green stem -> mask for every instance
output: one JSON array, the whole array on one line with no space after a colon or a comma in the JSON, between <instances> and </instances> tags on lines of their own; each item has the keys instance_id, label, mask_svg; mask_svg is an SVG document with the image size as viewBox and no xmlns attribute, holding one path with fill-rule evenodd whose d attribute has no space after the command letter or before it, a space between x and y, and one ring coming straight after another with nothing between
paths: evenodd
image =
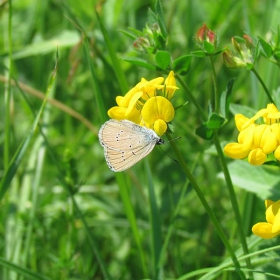
<instances>
[{"instance_id":1,"label":"green stem","mask_svg":"<svg viewBox=\"0 0 280 280\"><path fill-rule=\"evenodd\" d=\"M246 238L243 229L243 227L239 225L243 225L238 205L237 200L231 179L227 165L225 159L219 140L217 131L214 131L213 137L213 141L220 159L228 190L232 206L236 221L238 226L237 226L244 254L249 254L249 251L247 245ZM213 61L213 57L211 56L210 55L211 68L212 66L213 79L215 98L215 111L218 115L219 113L220 97L218 91L217 81L217 77ZM246 263L248 268L252 268L251 264L250 259L246 259ZM252 278L253 276L251 272L250 273L250 277Z\"/></svg>"},{"instance_id":2,"label":"green stem","mask_svg":"<svg viewBox=\"0 0 280 280\"><path fill-rule=\"evenodd\" d=\"M8 37L9 55L8 59L9 63L8 79L7 84L5 95L5 134L4 155L4 166L5 170L7 170L9 166L10 154L9 155L10 145L10 113L11 93L11 86L12 56L12 2L13 1L9 0L9 6L8 27Z\"/></svg>"},{"instance_id":3,"label":"green stem","mask_svg":"<svg viewBox=\"0 0 280 280\"><path fill-rule=\"evenodd\" d=\"M245 279L244 275L240 269L240 265L232 248L220 224L211 208L205 198L202 191L201 190L192 174L188 168L184 160L175 143L175 141L171 141L168 143L170 143L172 147L177 158L178 162L189 180L197 195L209 216L211 220L214 225L217 232L221 239L229 254L240 277L240 279ZM171 140L172 138L170 134L167 134L168 139Z\"/></svg>"},{"instance_id":4,"label":"green stem","mask_svg":"<svg viewBox=\"0 0 280 280\"><path fill-rule=\"evenodd\" d=\"M268 98L271 103L275 104L275 102L274 102L272 97L271 96L269 91L265 84L257 72L254 67L250 70L254 73L258 80L261 84Z\"/></svg>"},{"instance_id":5,"label":"green stem","mask_svg":"<svg viewBox=\"0 0 280 280\"><path fill-rule=\"evenodd\" d=\"M220 106L220 96L218 90L217 81L217 77L213 61L213 56L211 55L208 57L210 58L210 62L212 70L213 76L214 91L215 97L215 105L214 109L217 114L219 114Z\"/></svg>"},{"instance_id":6,"label":"green stem","mask_svg":"<svg viewBox=\"0 0 280 280\"><path fill-rule=\"evenodd\" d=\"M249 251L247 245L245 234L241 225L243 224L238 205L237 199L235 193L230 175L221 146L219 140L217 131L215 131L213 137L213 141L217 151L218 156L220 159L226 183L228 189L232 207L235 217L238 226L237 227L241 242L244 254L249 254ZM247 267L252 270L252 266L249 257L246 261ZM250 277L253 278L252 272L250 272Z\"/></svg>"},{"instance_id":7,"label":"green stem","mask_svg":"<svg viewBox=\"0 0 280 280\"><path fill-rule=\"evenodd\" d=\"M207 121L207 116L202 108L195 98L185 82L182 79L179 75L175 75L176 77L176 78L184 89L187 95L187 97L194 105L198 111L204 121Z\"/></svg>"}]
</instances>

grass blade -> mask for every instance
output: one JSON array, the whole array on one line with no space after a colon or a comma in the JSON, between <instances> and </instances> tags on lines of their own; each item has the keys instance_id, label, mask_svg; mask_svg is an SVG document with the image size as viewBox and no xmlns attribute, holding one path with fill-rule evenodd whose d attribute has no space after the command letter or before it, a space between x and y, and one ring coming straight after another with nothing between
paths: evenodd
<instances>
[{"instance_id":1,"label":"grass blade","mask_svg":"<svg viewBox=\"0 0 280 280\"><path fill-rule=\"evenodd\" d=\"M1 200L8 189L12 180L15 175L18 168L27 150L39 123L39 121L44 110L47 100L47 98L50 92L55 81L57 70L57 64L56 64L50 80L50 82L47 89L45 98L35 119L29 132L20 145L10 163L9 167L5 173L3 179L1 180L0 187L0 200Z\"/></svg>"}]
</instances>

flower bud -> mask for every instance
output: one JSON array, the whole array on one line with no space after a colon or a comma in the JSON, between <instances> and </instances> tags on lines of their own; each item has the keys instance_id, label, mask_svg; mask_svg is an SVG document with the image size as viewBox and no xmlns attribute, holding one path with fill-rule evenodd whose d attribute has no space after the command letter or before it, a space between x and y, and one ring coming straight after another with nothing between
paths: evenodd
<instances>
[{"instance_id":1,"label":"flower bud","mask_svg":"<svg viewBox=\"0 0 280 280\"><path fill-rule=\"evenodd\" d=\"M235 51L241 56L243 56L243 52L241 47L239 43L238 43L234 37L232 37L231 40L233 46Z\"/></svg>"},{"instance_id":2,"label":"flower bud","mask_svg":"<svg viewBox=\"0 0 280 280\"><path fill-rule=\"evenodd\" d=\"M237 56L233 56L230 50L226 50L223 54L223 59L226 67L229 68L246 68L247 64L238 57Z\"/></svg>"},{"instance_id":3,"label":"flower bud","mask_svg":"<svg viewBox=\"0 0 280 280\"><path fill-rule=\"evenodd\" d=\"M195 39L201 46L205 40L206 41L210 43L214 46L216 46L217 40L215 32L214 32L208 28L206 24L204 23L202 27L198 30L195 36Z\"/></svg>"},{"instance_id":4,"label":"flower bud","mask_svg":"<svg viewBox=\"0 0 280 280\"><path fill-rule=\"evenodd\" d=\"M254 46L254 44L253 40L249 35L245 34L244 33L243 37L245 41L245 43L247 47L247 48L251 50Z\"/></svg>"},{"instance_id":5,"label":"flower bud","mask_svg":"<svg viewBox=\"0 0 280 280\"><path fill-rule=\"evenodd\" d=\"M137 50L141 51L146 49L150 47L150 45L149 40L143 37L140 37L136 39L133 43L133 47Z\"/></svg>"}]
</instances>

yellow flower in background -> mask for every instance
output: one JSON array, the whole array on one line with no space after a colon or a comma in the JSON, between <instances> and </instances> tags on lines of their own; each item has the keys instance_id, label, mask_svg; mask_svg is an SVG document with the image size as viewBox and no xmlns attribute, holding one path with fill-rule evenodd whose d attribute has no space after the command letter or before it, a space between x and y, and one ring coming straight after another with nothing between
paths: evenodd
<instances>
[{"instance_id":1,"label":"yellow flower in background","mask_svg":"<svg viewBox=\"0 0 280 280\"><path fill-rule=\"evenodd\" d=\"M173 97L176 90L178 89L173 71L171 71L166 79L159 77L148 81L142 77L141 81L136 86L123 96L117 96L116 99L117 106L112 107L108 111L109 118L120 120L126 119L154 130L159 136L165 133L167 129L167 123L173 119L175 111L173 105L169 100Z\"/></svg>"},{"instance_id":2,"label":"yellow flower in background","mask_svg":"<svg viewBox=\"0 0 280 280\"><path fill-rule=\"evenodd\" d=\"M224 149L225 154L230 157L236 159L244 159L248 157L248 162L253 165L262 165L266 160L268 155L273 153L276 160L280 160L280 122L280 113L274 104L268 104L266 108L259 111L250 119L246 117L241 114L237 114L235 117L236 126L239 131L238 139L238 143L231 143L226 145ZM258 124L254 122L262 120L263 124Z\"/></svg>"},{"instance_id":3,"label":"yellow flower in background","mask_svg":"<svg viewBox=\"0 0 280 280\"><path fill-rule=\"evenodd\" d=\"M235 114L235 121L237 129L240 131L246 128L247 128L250 123L250 119L249 119L241 114L237 114L236 116Z\"/></svg>"},{"instance_id":4,"label":"yellow flower in background","mask_svg":"<svg viewBox=\"0 0 280 280\"><path fill-rule=\"evenodd\" d=\"M262 222L255 224L252 228L252 232L256 235L260 237L265 239L269 239L274 237L278 235L280 235L280 200L279 200L275 202L271 200L265 200L266 212L266 218L267 222Z\"/></svg>"},{"instance_id":5,"label":"yellow flower in background","mask_svg":"<svg viewBox=\"0 0 280 280\"><path fill-rule=\"evenodd\" d=\"M168 76L165 80L164 84L166 88L165 87L165 92L164 96L168 99L170 100L173 96L176 89L177 91L178 87L176 86L176 82L175 78L174 73L175 72L171 71Z\"/></svg>"},{"instance_id":6,"label":"yellow flower in background","mask_svg":"<svg viewBox=\"0 0 280 280\"><path fill-rule=\"evenodd\" d=\"M167 99L161 96L157 96L149 99L144 105L142 111L142 117L143 123L153 130L160 136L166 132L167 128L167 123L171 121L174 117L175 111L173 106L171 102Z\"/></svg>"}]
</instances>

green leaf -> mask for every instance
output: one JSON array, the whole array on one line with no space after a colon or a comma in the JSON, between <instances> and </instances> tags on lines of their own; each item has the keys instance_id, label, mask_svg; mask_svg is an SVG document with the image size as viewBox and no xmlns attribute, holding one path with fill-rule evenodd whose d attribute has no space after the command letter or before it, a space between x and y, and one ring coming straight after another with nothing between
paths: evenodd
<instances>
[{"instance_id":1,"label":"green leaf","mask_svg":"<svg viewBox=\"0 0 280 280\"><path fill-rule=\"evenodd\" d=\"M212 113L210 116L208 121L204 123L196 129L195 133L202 138L206 140L210 140L213 136L214 129L215 130L217 130L223 126L225 122L225 118L215 113Z\"/></svg>"},{"instance_id":2,"label":"green leaf","mask_svg":"<svg viewBox=\"0 0 280 280\"><path fill-rule=\"evenodd\" d=\"M187 74L190 68L192 58L193 57L189 55L185 55L178 58L173 61L173 68L175 73L181 75L183 75Z\"/></svg>"},{"instance_id":3,"label":"green leaf","mask_svg":"<svg viewBox=\"0 0 280 280\"><path fill-rule=\"evenodd\" d=\"M207 127L212 130L216 130L222 127L225 122L225 118L221 116L216 113L212 113L207 123Z\"/></svg>"},{"instance_id":4,"label":"green leaf","mask_svg":"<svg viewBox=\"0 0 280 280\"><path fill-rule=\"evenodd\" d=\"M158 51L155 56L156 65L160 68L164 70L169 66L171 61L171 57L169 53L170 52L164 51Z\"/></svg>"},{"instance_id":5,"label":"green leaf","mask_svg":"<svg viewBox=\"0 0 280 280\"><path fill-rule=\"evenodd\" d=\"M20 59L32 56L41 55L49 53L53 53L57 48L61 51L64 48L70 48L78 44L80 40L80 36L79 36L78 32L74 31L66 30L56 36L48 40L40 40L36 41L33 43L14 53L12 57L14 60L19 59Z\"/></svg>"},{"instance_id":6,"label":"green leaf","mask_svg":"<svg viewBox=\"0 0 280 280\"><path fill-rule=\"evenodd\" d=\"M135 35L125 30L119 29L119 31L125 35L133 40L137 40L135 39L139 38Z\"/></svg>"},{"instance_id":7,"label":"green leaf","mask_svg":"<svg viewBox=\"0 0 280 280\"><path fill-rule=\"evenodd\" d=\"M266 58L268 58L272 56L273 52L271 45L269 44L260 37L258 37L259 41L258 42L260 47L259 50Z\"/></svg>"},{"instance_id":8,"label":"green leaf","mask_svg":"<svg viewBox=\"0 0 280 280\"><path fill-rule=\"evenodd\" d=\"M167 37L167 33L165 25L165 23L163 15L164 14L163 11L162 7L161 2L160 0L157 0L155 6L155 10L158 17L158 21L161 31L162 34L165 39Z\"/></svg>"},{"instance_id":9,"label":"green leaf","mask_svg":"<svg viewBox=\"0 0 280 280\"><path fill-rule=\"evenodd\" d=\"M126 61L134 65L142 67L148 69L155 70L157 69L156 66L149 63L144 60L143 60L139 58L134 57L132 58L126 57L121 58L125 61Z\"/></svg>"},{"instance_id":10,"label":"green leaf","mask_svg":"<svg viewBox=\"0 0 280 280\"><path fill-rule=\"evenodd\" d=\"M128 30L132 32L132 34L134 34L136 38L141 37L139 36L143 36L143 32L132 27L128 27Z\"/></svg>"},{"instance_id":11,"label":"green leaf","mask_svg":"<svg viewBox=\"0 0 280 280\"><path fill-rule=\"evenodd\" d=\"M230 104L230 110L233 115L239 114L243 114L245 116L249 118L253 117L256 113L257 112L250 107L242 105L236 104Z\"/></svg>"},{"instance_id":12,"label":"green leaf","mask_svg":"<svg viewBox=\"0 0 280 280\"><path fill-rule=\"evenodd\" d=\"M207 125L207 123L204 123L196 129L195 133L202 138L206 140L208 140L212 139L213 135L213 129L209 129Z\"/></svg>"},{"instance_id":13,"label":"green leaf","mask_svg":"<svg viewBox=\"0 0 280 280\"><path fill-rule=\"evenodd\" d=\"M200 50L196 51L191 52L191 55L195 57L201 57L202 58L206 56L206 53L204 51Z\"/></svg>"},{"instance_id":14,"label":"green leaf","mask_svg":"<svg viewBox=\"0 0 280 280\"><path fill-rule=\"evenodd\" d=\"M148 11L148 25L152 25L156 23L157 25L158 21L158 18L156 14L149 8Z\"/></svg>"},{"instance_id":15,"label":"green leaf","mask_svg":"<svg viewBox=\"0 0 280 280\"><path fill-rule=\"evenodd\" d=\"M278 62L280 59L280 51L276 51L275 53L274 51L274 57Z\"/></svg>"},{"instance_id":16,"label":"green leaf","mask_svg":"<svg viewBox=\"0 0 280 280\"><path fill-rule=\"evenodd\" d=\"M213 54L215 50L215 49L214 45L209 42L205 40L203 43L204 50L209 54Z\"/></svg>"},{"instance_id":17,"label":"green leaf","mask_svg":"<svg viewBox=\"0 0 280 280\"><path fill-rule=\"evenodd\" d=\"M229 168L231 175L232 181L235 186L248 191L254 193L259 197L264 200L270 197L280 197L280 186L279 167L265 166L254 166L250 165L247 161L236 160L229 164ZM220 172L219 177L224 177Z\"/></svg>"},{"instance_id":18,"label":"green leaf","mask_svg":"<svg viewBox=\"0 0 280 280\"><path fill-rule=\"evenodd\" d=\"M225 91L222 92L220 100L220 108L222 116L226 119L228 118L229 113L229 109L231 98L231 94L234 81L234 79L231 79L228 84L225 90Z\"/></svg>"}]
</instances>

